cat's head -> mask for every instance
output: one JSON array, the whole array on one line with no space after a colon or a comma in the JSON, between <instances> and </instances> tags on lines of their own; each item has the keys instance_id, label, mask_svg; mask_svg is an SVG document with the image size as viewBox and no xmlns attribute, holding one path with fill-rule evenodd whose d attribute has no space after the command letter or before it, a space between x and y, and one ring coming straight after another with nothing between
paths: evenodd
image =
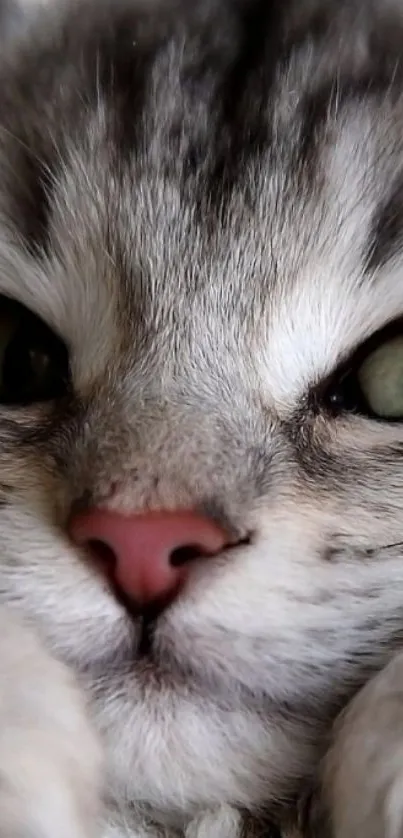
<instances>
[{"instance_id":1,"label":"cat's head","mask_svg":"<svg viewBox=\"0 0 403 838\"><path fill-rule=\"evenodd\" d=\"M56 653L74 666L92 691L94 713L108 745L115 794L176 815L224 800L253 808L291 794L312 769L324 723L368 672L382 663L400 636L403 613L403 286L403 108L400 48L403 24L392 3L368 4L363 20L358 3L218 2L81 2L66 12L52 10L18 40L3 47L0 74L0 293L0 596L33 617Z\"/></svg>"}]
</instances>

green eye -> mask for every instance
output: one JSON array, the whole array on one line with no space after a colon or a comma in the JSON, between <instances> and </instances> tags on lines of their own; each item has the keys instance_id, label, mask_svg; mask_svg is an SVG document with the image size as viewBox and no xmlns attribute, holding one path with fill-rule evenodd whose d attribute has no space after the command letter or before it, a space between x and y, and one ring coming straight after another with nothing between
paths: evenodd
<instances>
[{"instance_id":1,"label":"green eye","mask_svg":"<svg viewBox=\"0 0 403 838\"><path fill-rule=\"evenodd\" d=\"M403 336L398 336L380 346L369 355L362 364L357 373L357 379L364 398L370 409L375 415L385 419L395 420L403 418Z\"/></svg>"},{"instance_id":2,"label":"green eye","mask_svg":"<svg viewBox=\"0 0 403 838\"><path fill-rule=\"evenodd\" d=\"M326 390L324 402L334 413L351 412L371 418L377 418L386 421L396 421L403 420L403 336L400 323L395 323L400 332L391 337L389 328L389 338L382 341L382 335L375 335L366 346L360 347L346 370L336 378Z\"/></svg>"},{"instance_id":3,"label":"green eye","mask_svg":"<svg viewBox=\"0 0 403 838\"><path fill-rule=\"evenodd\" d=\"M67 386L69 369L67 348L45 324L45 323L20 304L7 298L0 296L0 404L20 406L51 400L62 395Z\"/></svg>"}]
</instances>

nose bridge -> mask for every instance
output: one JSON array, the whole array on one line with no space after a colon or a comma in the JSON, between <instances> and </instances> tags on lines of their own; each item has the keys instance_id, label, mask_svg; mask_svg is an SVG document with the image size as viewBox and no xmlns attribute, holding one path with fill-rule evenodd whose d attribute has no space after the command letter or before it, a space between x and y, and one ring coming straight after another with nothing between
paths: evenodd
<instances>
[{"instance_id":1,"label":"nose bridge","mask_svg":"<svg viewBox=\"0 0 403 838\"><path fill-rule=\"evenodd\" d=\"M138 478L149 476L154 482L174 481L178 483L187 483L192 474L195 483L200 483L214 461L220 461L222 470L228 443L228 432L218 412L206 404L198 405L176 393L174 397L150 395L134 406L133 410L127 409L115 418L112 413L105 425L105 433L99 437L99 455L101 460L105 460L107 453L114 450L118 468L135 472Z\"/></svg>"},{"instance_id":2,"label":"nose bridge","mask_svg":"<svg viewBox=\"0 0 403 838\"><path fill-rule=\"evenodd\" d=\"M234 390L225 387L211 369L204 371L194 367L189 374L180 369L180 360L175 368L168 369L163 365L155 365L147 375L138 375L136 370L126 372L122 381L110 381L88 399L83 429L86 444L91 448L91 443L97 442L103 447L119 447L122 451L128 447L138 456L159 454L163 451L172 458L185 447L197 447L202 454L207 440L211 451L226 437L239 435L239 428L235 430L239 413L234 401Z\"/></svg>"},{"instance_id":3,"label":"nose bridge","mask_svg":"<svg viewBox=\"0 0 403 838\"><path fill-rule=\"evenodd\" d=\"M157 368L146 377L132 372L117 378L118 390L113 381L105 382L89 400L80 429L79 451L72 466L76 471L77 497L90 493L96 501L109 500L112 493L119 496L118 503L126 507L129 512L146 507L174 508L178 506L203 508L213 502L222 507L241 495L245 500L255 492L255 479L262 467L255 453L264 451L264 431L259 408L231 383L225 384L225 375L219 376L212 370L186 369L173 371L167 365Z\"/></svg>"}]
</instances>

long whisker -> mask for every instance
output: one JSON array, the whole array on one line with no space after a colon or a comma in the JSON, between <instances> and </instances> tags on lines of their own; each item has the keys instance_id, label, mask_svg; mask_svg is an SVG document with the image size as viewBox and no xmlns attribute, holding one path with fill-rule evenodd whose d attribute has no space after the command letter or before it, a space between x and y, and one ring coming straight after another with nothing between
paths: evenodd
<instances>
[{"instance_id":1,"label":"long whisker","mask_svg":"<svg viewBox=\"0 0 403 838\"><path fill-rule=\"evenodd\" d=\"M378 548L374 548L374 552L379 549L383 550L386 549L403 546L403 541L397 541L399 542L389 543L391 544L382 545Z\"/></svg>"}]
</instances>

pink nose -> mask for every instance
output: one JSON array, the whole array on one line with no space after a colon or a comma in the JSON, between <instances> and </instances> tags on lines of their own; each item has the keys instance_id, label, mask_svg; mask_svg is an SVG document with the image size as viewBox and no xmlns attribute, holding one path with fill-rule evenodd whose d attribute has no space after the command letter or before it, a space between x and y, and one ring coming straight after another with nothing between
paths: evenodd
<instances>
[{"instance_id":1,"label":"pink nose","mask_svg":"<svg viewBox=\"0 0 403 838\"><path fill-rule=\"evenodd\" d=\"M141 515L126 516L107 510L96 509L75 516L70 523L70 535L75 544L88 548L100 558L107 556L114 581L121 591L141 607L154 602L170 600L185 581L191 559L208 557L219 553L225 546L228 540L222 530L209 519L189 511L167 512L152 512Z\"/></svg>"}]
</instances>

